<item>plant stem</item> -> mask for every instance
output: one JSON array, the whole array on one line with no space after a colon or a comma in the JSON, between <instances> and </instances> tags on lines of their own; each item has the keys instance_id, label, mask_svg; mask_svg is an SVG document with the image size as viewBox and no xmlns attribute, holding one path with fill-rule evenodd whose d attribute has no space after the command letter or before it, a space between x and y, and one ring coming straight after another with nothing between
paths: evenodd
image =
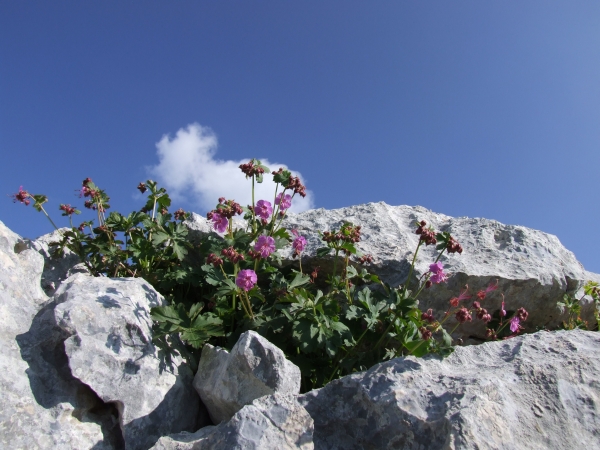
<instances>
[{"instance_id":1,"label":"plant stem","mask_svg":"<svg viewBox=\"0 0 600 450\"><path fill-rule=\"evenodd\" d=\"M404 286L404 293L406 293L407 292L411 277L414 270L414 267L420 246L422 245L423 241L419 240L419 242L412 261L408 276Z\"/></svg>"},{"instance_id":2,"label":"plant stem","mask_svg":"<svg viewBox=\"0 0 600 450\"><path fill-rule=\"evenodd\" d=\"M41 210L45 215L56 230L62 235L62 233L50 217L44 208L40 204L40 208Z\"/></svg>"},{"instance_id":3,"label":"plant stem","mask_svg":"<svg viewBox=\"0 0 600 450\"><path fill-rule=\"evenodd\" d=\"M256 233L256 224L255 203L255 175L253 175L252 178L252 215L253 233Z\"/></svg>"}]
</instances>

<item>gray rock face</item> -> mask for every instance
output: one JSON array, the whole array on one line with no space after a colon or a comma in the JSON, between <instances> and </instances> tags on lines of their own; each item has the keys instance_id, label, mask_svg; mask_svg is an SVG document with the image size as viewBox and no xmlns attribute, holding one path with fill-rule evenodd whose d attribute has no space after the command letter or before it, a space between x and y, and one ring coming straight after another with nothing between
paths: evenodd
<instances>
[{"instance_id":1,"label":"gray rock face","mask_svg":"<svg viewBox=\"0 0 600 450\"><path fill-rule=\"evenodd\" d=\"M397 286L406 280L419 236L415 234L415 221L425 220L437 230L450 232L464 248L463 254L444 255L440 261L451 275L446 283L433 286L420 295L420 309L425 310L431 308L439 319L448 308L448 300L453 297L467 284L473 294L498 279L499 289L486 299L481 305L492 312L498 310L502 300L500 293L504 293L507 310L515 310L523 306L530 314L528 321L524 323L527 332L546 327L555 328L564 320L556 306L565 293L575 293L590 276L571 252L564 248L556 236L520 226L505 225L493 220L449 217L421 207L392 206L379 202L332 210L317 209L290 215L284 221L285 228L298 230L308 241L303 257L303 266L306 272L311 266L321 266L323 275L332 265L332 258L316 258L316 250L324 245L317 232L338 228L345 220L361 226L362 239L357 246L362 252L373 256L374 263L370 270L392 285ZM433 246L420 248L413 282L427 271L436 254ZM485 328L480 320L458 328L455 337L484 337ZM583 305L583 318L593 321L593 305L589 301ZM291 249L283 256L292 261ZM451 329L454 324L452 318L446 322Z\"/></svg>"},{"instance_id":2,"label":"gray rock face","mask_svg":"<svg viewBox=\"0 0 600 450\"><path fill-rule=\"evenodd\" d=\"M208 344L204 346L197 373L193 384L207 409L214 424L228 420L245 405L260 397L277 393L284 394L299 394L301 375L298 367L286 359L282 351L254 331L249 331L242 334L230 353L223 349L214 347Z\"/></svg>"},{"instance_id":3,"label":"gray rock face","mask_svg":"<svg viewBox=\"0 0 600 450\"><path fill-rule=\"evenodd\" d=\"M81 274L67 279L56 292L55 322L68 337L64 342L64 347L70 369L74 377L92 389L103 402L115 405L119 412L124 441L126 449L147 449L162 435L185 430L194 430L198 428L199 398L192 386L193 373L176 357L171 368L161 363L157 350L151 342L151 328L150 307L164 304L164 299L144 280L137 278L125 278L113 279L89 277Z\"/></svg>"},{"instance_id":4,"label":"gray rock face","mask_svg":"<svg viewBox=\"0 0 600 450\"><path fill-rule=\"evenodd\" d=\"M345 377L300 397L299 401L315 420L314 444L316 449L508 449L550 449L600 448L600 333L579 331L543 332L476 346L460 347L447 359L405 357L375 366L366 372Z\"/></svg>"},{"instance_id":5,"label":"gray rock face","mask_svg":"<svg viewBox=\"0 0 600 450\"><path fill-rule=\"evenodd\" d=\"M60 230L41 236L34 240L30 240L26 239L20 242L19 246L23 248L30 248L36 251L42 255L44 259L44 269L42 273L41 282L42 289L48 296L52 296L61 283L70 276L76 273L82 273L89 274L89 271L76 254L65 248L65 255L59 259L52 256L51 243L59 242L62 238L61 232L69 230L68 228L61 228Z\"/></svg>"},{"instance_id":6,"label":"gray rock face","mask_svg":"<svg viewBox=\"0 0 600 450\"><path fill-rule=\"evenodd\" d=\"M111 429L110 414L90 389L73 379L65 363L65 356L60 347L61 337L59 330L50 326L39 326L40 318L47 316L49 300L40 287L40 282L45 260L35 251L26 247L20 237L0 223L0 448L13 449L108 449L115 448L110 439L105 439L104 433Z\"/></svg>"},{"instance_id":7,"label":"gray rock face","mask_svg":"<svg viewBox=\"0 0 600 450\"><path fill-rule=\"evenodd\" d=\"M228 422L224 422L217 426L209 426L201 429L195 433L182 433L161 438L152 450L215 450L219 449L236 450L290 450L294 449L309 450L314 448L312 440L313 430L313 420L304 408L300 406L292 395L274 394L276 395L262 397L245 406L232 417Z\"/></svg>"}]
</instances>

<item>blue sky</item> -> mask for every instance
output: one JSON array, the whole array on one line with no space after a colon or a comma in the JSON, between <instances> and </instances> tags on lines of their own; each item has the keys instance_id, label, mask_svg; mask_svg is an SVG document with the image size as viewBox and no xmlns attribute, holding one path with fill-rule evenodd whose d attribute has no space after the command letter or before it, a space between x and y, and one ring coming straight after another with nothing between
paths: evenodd
<instances>
[{"instance_id":1,"label":"blue sky","mask_svg":"<svg viewBox=\"0 0 600 450\"><path fill-rule=\"evenodd\" d=\"M30 192L49 195L48 209L60 224L59 203L82 204L75 192L87 176L111 194L113 208L125 213L143 206L134 186L149 177L158 179L177 195L173 206L204 213L227 183L233 195L247 186L231 169L241 160L256 157L297 170L312 193L302 207L334 208L381 200L393 205L420 205L451 216L483 217L554 233L589 270L600 273L600 242L595 238L600 220L598 178L600 155L600 1L441 1L300 1L258 1L0 2L0 192L11 195L22 185ZM0 203L0 220L22 236L33 237L51 231L50 225L33 208L15 205L7 195Z\"/></svg>"}]
</instances>

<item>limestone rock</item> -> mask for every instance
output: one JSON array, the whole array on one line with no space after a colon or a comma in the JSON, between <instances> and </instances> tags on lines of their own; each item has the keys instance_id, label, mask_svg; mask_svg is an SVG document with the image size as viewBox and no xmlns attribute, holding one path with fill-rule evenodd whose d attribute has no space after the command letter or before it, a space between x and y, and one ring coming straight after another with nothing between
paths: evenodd
<instances>
[{"instance_id":1,"label":"limestone rock","mask_svg":"<svg viewBox=\"0 0 600 450\"><path fill-rule=\"evenodd\" d=\"M92 389L104 403L115 404L119 412L124 441L126 449L147 449L162 435L185 430L194 430L198 429L199 398L192 386L193 372L178 358L174 358L174 364L170 367L162 363L157 350L151 342L151 326L150 307L164 304L164 299L145 280L137 278L121 278L115 279L92 277L79 274L64 281L54 296L57 305L54 311L55 321L68 337L64 342L69 367L74 377Z\"/></svg>"},{"instance_id":2,"label":"limestone rock","mask_svg":"<svg viewBox=\"0 0 600 450\"><path fill-rule=\"evenodd\" d=\"M241 335L230 353L223 349L214 347L208 344L204 346L197 373L194 379L194 386L208 410L210 417L215 424L228 420L245 405L260 397L277 393L286 394L298 394L300 390L300 369L286 358L282 351L254 331L247 331Z\"/></svg>"},{"instance_id":3,"label":"limestone rock","mask_svg":"<svg viewBox=\"0 0 600 450\"><path fill-rule=\"evenodd\" d=\"M63 349L61 354L59 330L50 326L45 328L38 326L41 317L47 316L49 309L49 299L39 286L44 264L43 256L23 244L23 240L0 222L0 448L36 450L55 449L59 450L84 449L106 450L116 448L113 441L105 438L104 433L110 433L110 411L106 410L90 389L70 377Z\"/></svg>"},{"instance_id":4,"label":"limestone rock","mask_svg":"<svg viewBox=\"0 0 600 450\"><path fill-rule=\"evenodd\" d=\"M527 331L534 331L543 327L555 328L565 319L556 306L566 292L574 294L590 276L572 253L562 245L556 236L521 226L505 225L496 221L478 218L453 218L421 207L393 206L381 202L353 206L334 210L316 209L297 214L289 214L284 221L285 228L298 230L307 240L307 246L303 254L303 267L306 271L315 266L321 266L320 278L333 266L331 257L316 258L316 250L324 245L317 232L338 228L345 220L361 226L362 239L357 246L362 252L373 256L374 263L370 270L392 285L397 286L406 280L419 236L415 234L415 221L425 220L438 231L449 231L465 249L462 254L444 255L441 260L450 276L447 283L432 286L419 296L421 310L432 308L439 319L448 308L448 300L456 295L467 283L473 294L498 279L499 289L481 305L491 312L498 310L502 300L500 293L505 295L507 310L515 310L523 306L530 314L528 321L524 323ZM420 248L413 282L422 275L434 261L436 253L432 245ZM482 338L486 329L481 321L475 321L459 328L455 337L467 337L471 335ZM583 318L593 320L593 304L587 299L583 306ZM284 257L292 262L291 249L282 252ZM447 321L449 329L454 325L453 318Z\"/></svg>"},{"instance_id":5,"label":"limestone rock","mask_svg":"<svg viewBox=\"0 0 600 450\"><path fill-rule=\"evenodd\" d=\"M467 449L547 449L600 448L600 333L576 330L572 331L542 332L476 346L458 347L454 353L444 360L434 357L419 359L413 357L399 358L373 367L366 372L345 377L297 398L315 421L314 443L316 449Z\"/></svg>"},{"instance_id":6,"label":"limestone rock","mask_svg":"<svg viewBox=\"0 0 600 450\"><path fill-rule=\"evenodd\" d=\"M227 422L223 422L217 426L209 426L201 429L195 433L181 433L161 438L152 450L293 450L312 450L313 421L307 412L295 399L292 395L275 394L254 400L250 405L246 405Z\"/></svg>"},{"instance_id":7,"label":"limestone rock","mask_svg":"<svg viewBox=\"0 0 600 450\"><path fill-rule=\"evenodd\" d=\"M82 273L89 274L89 271L76 254L65 248L64 257L54 257L52 253L51 243L59 242L62 238L61 232L68 231L68 228L61 228L60 230L41 236L34 240L24 239L20 246L33 249L39 253L44 257L44 269L42 273L41 282L42 287L48 296L52 296L61 283L70 276L76 273Z\"/></svg>"}]
</instances>

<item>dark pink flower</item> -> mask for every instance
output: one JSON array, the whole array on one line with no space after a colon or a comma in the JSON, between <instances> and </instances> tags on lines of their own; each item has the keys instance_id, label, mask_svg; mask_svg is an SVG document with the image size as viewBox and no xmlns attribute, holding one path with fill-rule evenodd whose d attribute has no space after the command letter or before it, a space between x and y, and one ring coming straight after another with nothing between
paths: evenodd
<instances>
[{"instance_id":1,"label":"dark pink flower","mask_svg":"<svg viewBox=\"0 0 600 450\"><path fill-rule=\"evenodd\" d=\"M250 290L255 285L257 281L257 277L255 272L249 268L245 270L241 270L238 274L236 280L236 285L240 288L246 291Z\"/></svg>"},{"instance_id":2,"label":"dark pink flower","mask_svg":"<svg viewBox=\"0 0 600 450\"><path fill-rule=\"evenodd\" d=\"M517 310L516 315L518 317L520 321L526 321L528 317L528 312L522 307Z\"/></svg>"},{"instance_id":3,"label":"dark pink flower","mask_svg":"<svg viewBox=\"0 0 600 450\"><path fill-rule=\"evenodd\" d=\"M505 317L507 314L506 310L505 309L505 303L503 300L501 304L500 315L501 317Z\"/></svg>"},{"instance_id":4,"label":"dark pink flower","mask_svg":"<svg viewBox=\"0 0 600 450\"><path fill-rule=\"evenodd\" d=\"M481 290L477 293L477 297L481 300L485 299L486 295L495 290L498 288L498 281L497 279L495 283L491 282L485 290Z\"/></svg>"},{"instance_id":5,"label":"dark pink flower","mask_svg":"<svg viewBox=\"0 0 600 450\"><path fill-rule=\"evenodd\" d=\"M292 197L288 194L281 193L276 197L275 204L278 205L281 211L284 211L291 207L291 203Z\"/></svg>"},{"instance_id":6,"label":"dark pink flower","mask_svg":"<svg viewBox=\"0 0 600 450\"><path fill-rule=\"evenodd\" d=\"M216 267L222 264L223 264L223 260L213 253L212 253L210 254L209 254L206 260L207 265L208 264L211 264Z\"/></svg>"},{"instance_id":7,"label":"dark pink flower","mask_svg":"<svg viewBox=\"0 0 600 450\"><path fill-rule=\"evenodd\" d=\"M262 258L266 258L272 253L276 250L275 241L273 237L262 235L257 239L254 249L257 252L259 252Z\"/></svg>"},{"instance_id":8,"label":"dark pink flower","mask_svg":"<svg viewBox=\"0 0 600 450\"><path fill-rule=\"evenodd\" d=\"M256 204L255 211L256 215L257 215L263 219L268 219L272 213L272 206L270 202L263 200L259 200Z\"/></svg>"},{"instance_id":9,"label":"dark pink flower","mask_svg":"<svg viewBox=\"0 0 600 450\"><path fill-rule=\"evenodd\" d=\"M455 315L457 320L461 323L463 323L467 321L472 321L472 317L468 310L464 307L463 307Z\"/></svg>"},{"instance_id":10,"label":"dark pink flower","mask_svg":"<svg viewBox=\"0 0 600 450\"><path fill-rule=\"evenodd\" d=\"M18 200L20 203L24 203L27 207L29 205L31 201L29 199L30 195L27 191L23 190L22 186L19 187L19 192L11 195L15 204Z\"/></svg>"},{"instance_id":11,"label":"dark pink flower","mask_svg":"<svg viewBox=\"0 0 600 450\"><path fill-rule=\"evenodd\" d=\"M222 216L221 215L217 213L213 213L211 217L211 219L213 222L213 229L221 233L225 232L229 224L229 222L227 218Z\"/></svg>"}]
</instances>

